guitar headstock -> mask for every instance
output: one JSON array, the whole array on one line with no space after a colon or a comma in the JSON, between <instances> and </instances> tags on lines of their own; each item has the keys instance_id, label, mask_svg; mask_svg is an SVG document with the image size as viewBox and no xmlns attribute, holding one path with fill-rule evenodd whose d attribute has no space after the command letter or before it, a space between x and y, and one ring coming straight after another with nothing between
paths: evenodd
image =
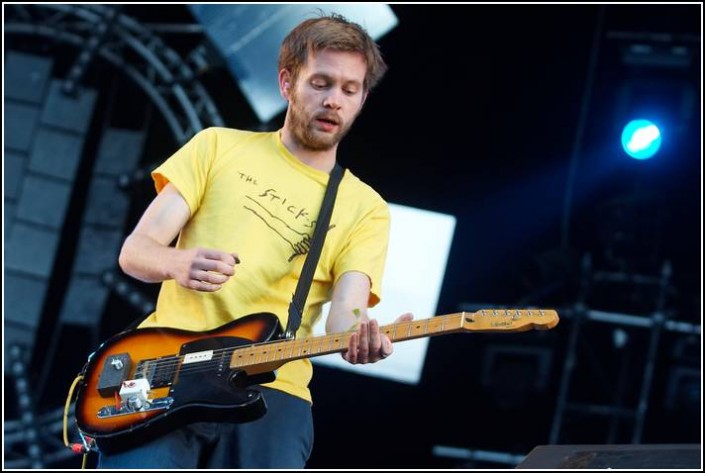
<instances>
[{"instance_id":1,"label":"guitar headstock","mask_svg":"<svg viewBox=\"0 0 705 473\"><path fill-rule=\"evenodd\" d=\"M464 313L463 324L464 329L470 331L504 331L511 332L526 331L534 329L539 330L547 330L557 326L559 319L558 315L555 310L543 309L486 309L471 313Z\"/></svg>"}]
</instances>

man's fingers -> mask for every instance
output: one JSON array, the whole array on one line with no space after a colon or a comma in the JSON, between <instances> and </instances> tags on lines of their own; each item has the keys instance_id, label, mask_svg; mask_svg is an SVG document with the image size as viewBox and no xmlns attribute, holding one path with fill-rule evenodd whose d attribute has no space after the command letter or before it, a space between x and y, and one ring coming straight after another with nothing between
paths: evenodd
<instances>
[{"instance_id":1,"label":"man's fingers","mask_svg":"<svg viewBox=\"0 0 705 473\"><path fill-rule=\"evenodd\" d=\"M218 290L222 287L220 284L214 284L197 280L192 280L188 283L187 287L194 290L204 292L214 292Z\"/></svg>"},{"instance_id":2,"label":"man's fingers","mask_svg":"<svg viewBox=\"0 0 705 473\"><path fill-rule=\"evenodd\" d=\"M229 276L233 276L235 272L234 265L229 264L220 260L210 259L206 259L198 263L199 269L207 271L215 272Z\"/></svg>"},{"instance_id":3,"label":"man's fingers","mask_svg":"<svg viewBox=\"0 0 705 473\"><path fill-rule=\"evenodd\" d=\"M235 253L229 253L213 249L201 248L197 254L207 260L212 260L221 261L226 264L230 266L234 266L240 262L239 256Z\"/></svg>"},{"instance_id":4,"label":"man's fingers","mask_svg":"<svg viewBox=\"0 0 705 473\"><path fill-rule=\"evenodd\" d=\"M364 364L378 361L391 355L394 351L392 343L388 336L381 332L380 333L379 324L377 320L361 321L358 331L352 333L349 342L347 351L342 355L345 360L353 364ZM399 317L399 320L405 321L412 320L413 316L410 312Z\"/></svg>"},{"instance_id":5,"label":"man's fingers","mask_svg":"<svg viewBox=\"0 0 705 473\"><path fill-rule=\"evenodd\" d=\"M367 363L369 355L369 343L370 337L369 322L363 321L360 325L360 329L359 331L360 335L358 345L358 350L357 357L359 363Z\"/></svg>"},{"instance_id":6,"label":"man's fingers","mask_svg":"<svg viewBox=\"0 0 705 473\"><path fill-rule=\"evenodd\" d=\"M369 323L369 331L370 335L369 346L369 352L373 354L378 354L382 346L382 342L380 336L378 320L372 319Z\"/></svg>"},{"instance_id":7,"label":"man's fingers","mask_svg":"<svg viewBox=\"0 0 705 473\"><path fill-rule=\"evenodd\" d=\"M357 363L358 339L358 333L356 332L351 335L349 342L348 349L344 357L347 361L353 364Z\"/></svg>"},{"instance_id":8,"label":"man's fingers","mask_svg":"<svg viewBox=\"0 0 705 473\"><path fill-rule=\"evenodd\" d=\"M208 271L203 271L200 270L192 272L191 279L201 282L213 284L223 284L228 280L230 275L226 275L218 272Z\"/></svg>"},{"instance_id":9,"label":"man's fingers","mask_svg":"<svg viewBox=\"0 0 705 473\"><path fill-rule=\"evenodd\" d=\"M239 264L240 260L238 255L234 253L227 253L217 250L200 248L192 265L192 269L212 272L227 276L233 276L235 273L235 265ZM222 284L225 280L220 279L214 280L204 278L200 278L204 281Z\"/></svg>"}]
</instances>

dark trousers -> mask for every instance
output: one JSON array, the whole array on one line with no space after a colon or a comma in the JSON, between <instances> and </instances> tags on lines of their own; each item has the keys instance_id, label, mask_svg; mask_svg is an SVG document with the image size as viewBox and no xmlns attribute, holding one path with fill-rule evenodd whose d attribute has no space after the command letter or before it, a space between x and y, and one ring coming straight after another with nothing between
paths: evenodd
<instances>
[{"instance_id":1,"label":"dark trousers","mask_svg":"<svg viewBox=\"0 0 705 473\"><path fill-rule=\"evenodd\" d=\"M303 469L310 455L313 443L313 427L311 405L303 400L274 389L260 388L268 407L267 413L261 419L240 424L226 423L193 423L162 436L144 445L125 452L109 455L101 454L97 467L105 469L231 469L235 468L262 469L266 468L289 469Z\"/></svg>"}]
</instances>

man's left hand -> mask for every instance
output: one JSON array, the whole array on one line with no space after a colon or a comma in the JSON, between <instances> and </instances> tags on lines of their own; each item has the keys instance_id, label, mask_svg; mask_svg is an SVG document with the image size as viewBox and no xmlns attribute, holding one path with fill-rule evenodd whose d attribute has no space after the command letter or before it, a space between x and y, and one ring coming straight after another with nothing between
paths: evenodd
<instances>
[{"instance_id":1,"label":"man's left hand","mask_svg":"<svg viewBox=\"0 0 705 473\"><path fill-rule=\"evenodd\" d=\"M352 364L361 364L374 363L390 356L393 352L393 345L389 338L386 334L381 333L378 321L374 319L361 321L357 331L351 335L349 342L348 350L342 355L345 360ZM409 313L405 313L396 319L394 323L409 321L413 320L413 314Z\"/></svg>"}]
</instances>

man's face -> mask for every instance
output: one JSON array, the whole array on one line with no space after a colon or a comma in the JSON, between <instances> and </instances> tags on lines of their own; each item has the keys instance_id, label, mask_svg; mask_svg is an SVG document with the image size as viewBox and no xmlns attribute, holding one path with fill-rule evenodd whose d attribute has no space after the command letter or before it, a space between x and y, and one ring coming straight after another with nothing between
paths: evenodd
<instances>
[{"instance_id":1,"label":"man's face","mask_svg":"<svg viewBox=\"0 0 705 473\"><path fill-rule=\"evenodd\" d=\"M324 50L309 56L307 64L301 69L298 77L291 91L289 116L292 135L302 148L314 151L328 150L336 146L349 130L360 111L366 95L363 87L366 71L366 65L362 55L358 53Z\"/></svg>"}]
</instances>

